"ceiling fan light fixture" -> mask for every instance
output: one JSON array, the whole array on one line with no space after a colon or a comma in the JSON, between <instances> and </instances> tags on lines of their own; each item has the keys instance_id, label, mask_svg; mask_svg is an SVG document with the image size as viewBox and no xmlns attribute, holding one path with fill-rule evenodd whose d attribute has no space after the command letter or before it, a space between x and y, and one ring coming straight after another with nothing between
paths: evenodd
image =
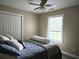
<instances>
[{"instance_id":1,"label":"ceiling fan light fixture","mask_svg":"<svg viewBox=\"0 0 79 59\"><path fill-rule=\"evenodd\" d=\"M30 5L35 5L35 6L39 6L33 9L34 10L38 11L41 10L43 14L44 11L50 11L53 10L53 7L52 6L54 6L54 4L46 4L47 3L47 0L40 0L41 2L38 4L37 3L29 2ZM47 8L46 8L47 7ZM50 7L50 8L49 7ZM52 8L51 7L52 7ZM51 8L51 9L50 9Z\"/></svg>"}]
</instances>

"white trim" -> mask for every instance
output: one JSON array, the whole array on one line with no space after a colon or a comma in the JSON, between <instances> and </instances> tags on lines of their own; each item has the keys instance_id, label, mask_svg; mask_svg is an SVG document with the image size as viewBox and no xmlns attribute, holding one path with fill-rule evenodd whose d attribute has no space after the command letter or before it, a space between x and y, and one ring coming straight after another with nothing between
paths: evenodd
<instances>
[{"instance_id":1,"label":"white trim","mask_svg":"<svg viewBox=\"0 0 79 59\"><path fill-rule=\"evenodd\" d=\"M24 16L21 16L22 18L21 22L22 20L21 24L22 22L21 26L22 25L21 31L22 29L21 33L22 31L21 36L22 34L22 42L24 38L23 32L24 33L23 29L24 31L23 27L24 29Z\"/></svg>"},{"instance_id":2,"label":"white trim","mask_svg":"<svg viewBox=\"0 0 79 59\"><path fill-rule=\"evenodd\" d=\"M56 17L63 16L64 19L64 14L58 14L60 15L56 15L48 16L48 18L51 17L49 18L53 17Z\"/></svg>"},{"instance_id":3,"label":"white trim","mask_svg":"<svg viewBox=\"0 0 79 59\"><path fill-rule=\"evenodd\" d=\"M63 44L64 39L63 41L64 37L63 39L64 34L63 29L64 31L64 14L58 14L60 15L56 15L48 16L48 22L49 22L49 18L62 16L62 25L63 23L62 28L62 42L55 42L58 44ZM50 40L48 37L48 30L49 32L48 28L49 26L47 24L47 38ZM48 24L49 24L50 23L48 23Z\"/></svg>"},{"instance_id":4,"label":"white trim","mask_svg":"<svg viewBox=\"0 0 79 59\"><path fill-rule=\"evenodd\" d=\"M76 55L68 52L62 50L62 52L61 50L62 54L64 54L73 58L74 58L78 59L79 57L79 56Z\"/></svg>"},{"instance_id":5,"label":"white trim","mask_svg":"<svg viewBox=\"0 0 79 59\"><path fill-rule=\"evenodd\" d=\"M0 13L5 14L9 15L7 14L12 15L18 16L22 16L24 15L13 13L5 11L1 11L0 9Z\"/></svg>"}]
</instances>

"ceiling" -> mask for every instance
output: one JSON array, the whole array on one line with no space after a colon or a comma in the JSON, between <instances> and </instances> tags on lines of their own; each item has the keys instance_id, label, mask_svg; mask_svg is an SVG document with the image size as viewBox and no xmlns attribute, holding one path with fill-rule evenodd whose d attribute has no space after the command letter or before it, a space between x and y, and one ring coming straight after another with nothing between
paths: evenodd
<instances>
[{"instance_id":1,"label":"ceiling","mask_svg":"<svg viewBox=\"0 0 79 59\"><path fill-rule=\"evenodd\" d=\"M38 13L42 13L42 10L38 10L40 9L36 10L32 10L37 7L39 6L36 6L28 4L30 2L40 4L40 0L0 0L0 4L4 5L15 8L19 8L18 9L30 12L36 13L40 14ZM44 14L46 12L53 11L61 9L70 7L74 6L79 5L79 0L48 0L46 4L53 4L53 6L49 7L47 7L44 11L43 9ZM54 8L52 10L48 10L51 8Z\"/></svg>"}]
</instances>

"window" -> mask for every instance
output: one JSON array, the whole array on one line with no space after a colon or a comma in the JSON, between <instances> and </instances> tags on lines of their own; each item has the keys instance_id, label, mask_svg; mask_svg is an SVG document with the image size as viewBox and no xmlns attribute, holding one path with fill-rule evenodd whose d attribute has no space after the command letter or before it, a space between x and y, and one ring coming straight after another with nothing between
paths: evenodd
<instances>
[{"instance_id":1,"label":"window","mask_svg":"<svg viewBox=\"0 0 79 59\"><path fill-rule=\"evenodd\" d=\"M63 15L59 15L55 16L52 16L48 17L48 31L47 38L52 41L56 43L62 43L63 37Z\"/></svg>"}]
</instances>

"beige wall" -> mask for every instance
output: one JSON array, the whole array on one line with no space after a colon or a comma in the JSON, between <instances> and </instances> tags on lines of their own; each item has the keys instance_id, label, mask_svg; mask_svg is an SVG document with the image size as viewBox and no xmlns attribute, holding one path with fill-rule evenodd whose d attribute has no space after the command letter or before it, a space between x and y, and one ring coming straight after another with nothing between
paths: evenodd
<instances>
[{"instance_id":1,"label":"beige wall","mask_svg":"<svg viewBox=\"0 0 79 59\"><path fill-rule=\"evenodd\" d=\"M46 34L47 34L47 21L48 21L48 16L53 16L53 15L60 15L60 14L64 14L64 38L63 38L63 44L61 45L60 46L62 50L68 51L68 52L75 53L75 54L79 54L79 6L73 7L72 8L67 8L62 10L58 10L59 11L49 12L49 13L42 14L40 15L40 20L39 21L40 21L40 25L39 25L39 31L38 31L38 35L43 36L43 37L46 37ZM76 49L74 50L74 49ZM76 50L76 51L75 51Z\"/></svg>"},{"instance_id":2,"label":"beige wall","mask_svg":"<svg viewBox=\"0 0 79 59\"><path fill-rule=\"evenodd\" d=\"M23 32L24 30L24 39L28 39L29 38L33 35L37 34L38 21L37 18L38 20L38 15L33 13L28 12L19 10L14 8L9 7L1 5L0 6L0 10L5 11L6 11L10 12L24 15L24 22L23 20L24 25L23 30L24 28Z\"/></svg>"}]
</instances>

